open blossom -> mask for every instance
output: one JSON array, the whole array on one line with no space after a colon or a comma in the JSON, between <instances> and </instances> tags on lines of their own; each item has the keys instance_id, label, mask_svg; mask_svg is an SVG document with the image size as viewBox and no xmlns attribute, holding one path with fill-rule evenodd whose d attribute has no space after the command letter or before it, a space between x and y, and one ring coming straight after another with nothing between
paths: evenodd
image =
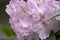
<instances>
[{"instance_id":1,"label":"open blossom","mask_svg":"<svg viewBox=\"0 0 60 40\"><path fill-rule=\"evenodd\" d=\"M52 29L54 32L55 32L59 30L60 29L59 26L57 27L58 24L60 24L60 21L57 21L57 18L51 19L51 20L49 19L55 15L55 14L60 13L60 1L52 0L27 0L27 2L26 2L22 0L10 0L10 3L6 6L6 8L7 6L6 11L10 17L9 22L11 25L12 29L13 29L17 36L18 40L35 40L33 39L38 40L40 39L38 39L40 36L41 40L48 38L46 37L49 37L49 35ZM59 18L60 18L60 17L59 16ZM55 27L55 25L56 25L56 26Z\"/></svg>"}]
</instances>

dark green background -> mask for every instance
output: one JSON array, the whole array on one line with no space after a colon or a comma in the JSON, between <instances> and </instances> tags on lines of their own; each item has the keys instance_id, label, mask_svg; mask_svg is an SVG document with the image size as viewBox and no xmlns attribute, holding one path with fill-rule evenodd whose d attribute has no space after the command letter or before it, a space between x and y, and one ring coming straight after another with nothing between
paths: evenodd
<instances>
[{"instance_id":1,"label":"dark green background","mask_svg":"<svg viewBox=\"0 0 60 40\"><path fill-rule=\"evenodd\" d=\"M7 13L5 12L6 6L9 2L8 1L10 0L0 0L0 26L3 25L7 25L8 23L8 19L9 17Z\"/></svg>"},{"instance_id":2,"label":"dark green background","mask_svg":"<svg viewBox=\"0 0 60 40\"><path fill-rule=\"evenodd\" d=\"M0 0L0 28L1 29L1 27L4 26L5 27L9 27L10 26L9 21L9 17L7 13L5 12L6 6L9 2L9 0ZM1 30L0 30L0 34L0 38L6 38L6 37L3 33L2 31L1 33Z\"/></svg>"}]
</instances>

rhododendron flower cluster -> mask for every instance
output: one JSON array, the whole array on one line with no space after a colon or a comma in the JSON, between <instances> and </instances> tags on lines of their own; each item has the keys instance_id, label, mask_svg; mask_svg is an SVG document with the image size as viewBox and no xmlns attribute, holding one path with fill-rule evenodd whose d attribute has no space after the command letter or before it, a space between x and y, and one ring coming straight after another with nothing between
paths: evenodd
<instances>
[{"instance_id":1,"label":"rhododendron flower cluster","mask_svg":"<svg viewBox=\"0 0 60 40\"><path fill-rule=\"evenodd\" d=\"M20 40L35 40L33 39L38 40L39 40L40 37L41 39L42 40L43 40L47 38L47 36L48 38L51 31L52 30L55 32L59 31L60 27L59 29L59 25L58 27L56 26L60 24L60 21L57 19L60 19L60 17L56 17L51 19L49 19L58 13L60 13L60 1L54 0L27 0L27 2L26 2L23 0L10 0L8 5L6 5L7 9L6 7L6 11L10 17L9 19L9 23L10 23L12 28L16 34L17 39Z\"/></svg>"}]
</instances>

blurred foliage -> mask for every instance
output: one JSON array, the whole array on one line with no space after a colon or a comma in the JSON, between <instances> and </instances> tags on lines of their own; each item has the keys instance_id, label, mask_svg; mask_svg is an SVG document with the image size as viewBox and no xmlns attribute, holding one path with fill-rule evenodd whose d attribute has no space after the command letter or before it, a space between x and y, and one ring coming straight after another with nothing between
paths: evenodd
<instances>
[{"instance_id":1,"label":"blurred foliage","mask_svg":"<svg viewBox=\"0 0 60 40\"><path fill-rule=\"evenodd\" d=\"M60 31L56 32L56 35L59 36L60 36Z\"/></svg>"},{"instance_id":2,"label":"blurred foliage","mask_svg":"<svg viewBox=\"0 0 60 40\"><path fill-rule=\"evenodd\" d=\"M23 0L26 2L27 2L27 0Z\"/></svg>"},{"instance_id":3,"label":"blurred foliage","mask_svg":"<svg viewBox=\"0 0 60 40\"><path fill-rule=\"evenodd\" d=\"M47 39L48 40L56 40L56 37L54 33L52 31L50 35Z\"/></svg>"},{"instance_id":4,"label":"blurred foliage","mask_svg":"<svg viewBox=\"0 0 60 40\"><path fill-rule=\"evenodd\" d=\"M2 28L0 28L0 30L9 38L7 39L5 40L14 40L16 35L14 31L10 28L8 27L2 26ZM5 39L0 39L0 40L4 40Z\"/></svg>"},{"instance_id":5,"label":"blurred foliage","mask_svg":"<svg viewBox=\"0 0 60 40\"><path fill-rule=\"evenodd\" d=\"M5 12L6 6L9 2L9 0L0 0L0 26L3 25L10 25L8 24L9 20L9 17L7 13Z\"/></svg>"},{"instance_id":6,"label":"blurred foliage","mask_svg":"<svg viewBox=\"0 0 60 40\"><path fill-rule=\"evenodd\" d=\"M7 35L8 37L16 35L15 34L15 32L11 29L7 27L2 27L1 29L3 33Z\"/></svg>"},{"instance_id":7,"label":"blurred foliage","mask_svg":"<svg viewBox=\"0 0 60 40\"><path fill-rule=\"evenodd\" d=\"M60 37L58 37L57 40L60 40Z\"/></svg>"},{"instance_id":8,"label":"blurred foliage","mask_svg":"<svg viewBox=\"0 0 60 40\"><path fill-rule=\"evenodd\" d=\"M56 39L59 40L60 40L60 31L56 32L55 36L56 34Z\"/></svg>"},{"instance_id":9,"label":"blurred foliage","mask_svg":"<svg viewBox=\"0 0 60 40\"><path fill-rule=\"evenodd\" d=\"M9 0L0 0L0 17L8 16L5 11L6 7L6 6L9 2Z\"/></svg>"},{"instance_id":10,"label":"blurred foliage","mask_svg":"<svg viewBox=\"0 0 60 40\"><path fill-rule=\"evenodd\" d=\"M45 40L60 40L60 31L59 31L55 33L53 32L51 32L50 36Z\"/></svg>"},{"instance_id":11,"label":"blurred foliage","mask_svg":"<svg viewBox=\"0 0 60 40\"><path fill-rule=\"evenodd\" d=\"M0 39L1 40L9 40L7 39Z\"/></svg>"}]
</instances>

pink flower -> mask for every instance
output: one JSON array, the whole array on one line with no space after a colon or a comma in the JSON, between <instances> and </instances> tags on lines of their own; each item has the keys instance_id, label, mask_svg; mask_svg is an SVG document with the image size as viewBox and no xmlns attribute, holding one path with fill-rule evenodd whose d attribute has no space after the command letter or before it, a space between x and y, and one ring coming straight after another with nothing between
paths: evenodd
<instances>
[{"instance_id":1,"label":"pink flower","mask_svg":"<svg viewBox=\"0 0 60 40\"><path fill-rule=\"evenodd\" d=\"M40 36L41 40L48 38L46 37L49 37L49 35L52 29L54 32L55 32L59 30L58 27L54 26L55 24L56 26L56 22L58 24L60 23L56 20L58 19L54 19L50 20L51 16L52 17L59 12L60 14L60 1L50 0L29 0L26 2L22 0L11 0L10 3L6 6L6 8L7 6L6 11L10 17L9 22L10 23L12 28L16 34L18 39L19 40L23 40L28 39L26 40L31 40L35 39L38 40L38 36L39 38ZM59 18L60 18L60 17L59 16ZM54 29L53 30L53 28L54 28ZM56 28L57 28L57 29L56 30ZM33 34L34 34L34 35L33 36ZM35 37L34 38L34 36L35 36Z\"/></svg>"}]
</instances>

